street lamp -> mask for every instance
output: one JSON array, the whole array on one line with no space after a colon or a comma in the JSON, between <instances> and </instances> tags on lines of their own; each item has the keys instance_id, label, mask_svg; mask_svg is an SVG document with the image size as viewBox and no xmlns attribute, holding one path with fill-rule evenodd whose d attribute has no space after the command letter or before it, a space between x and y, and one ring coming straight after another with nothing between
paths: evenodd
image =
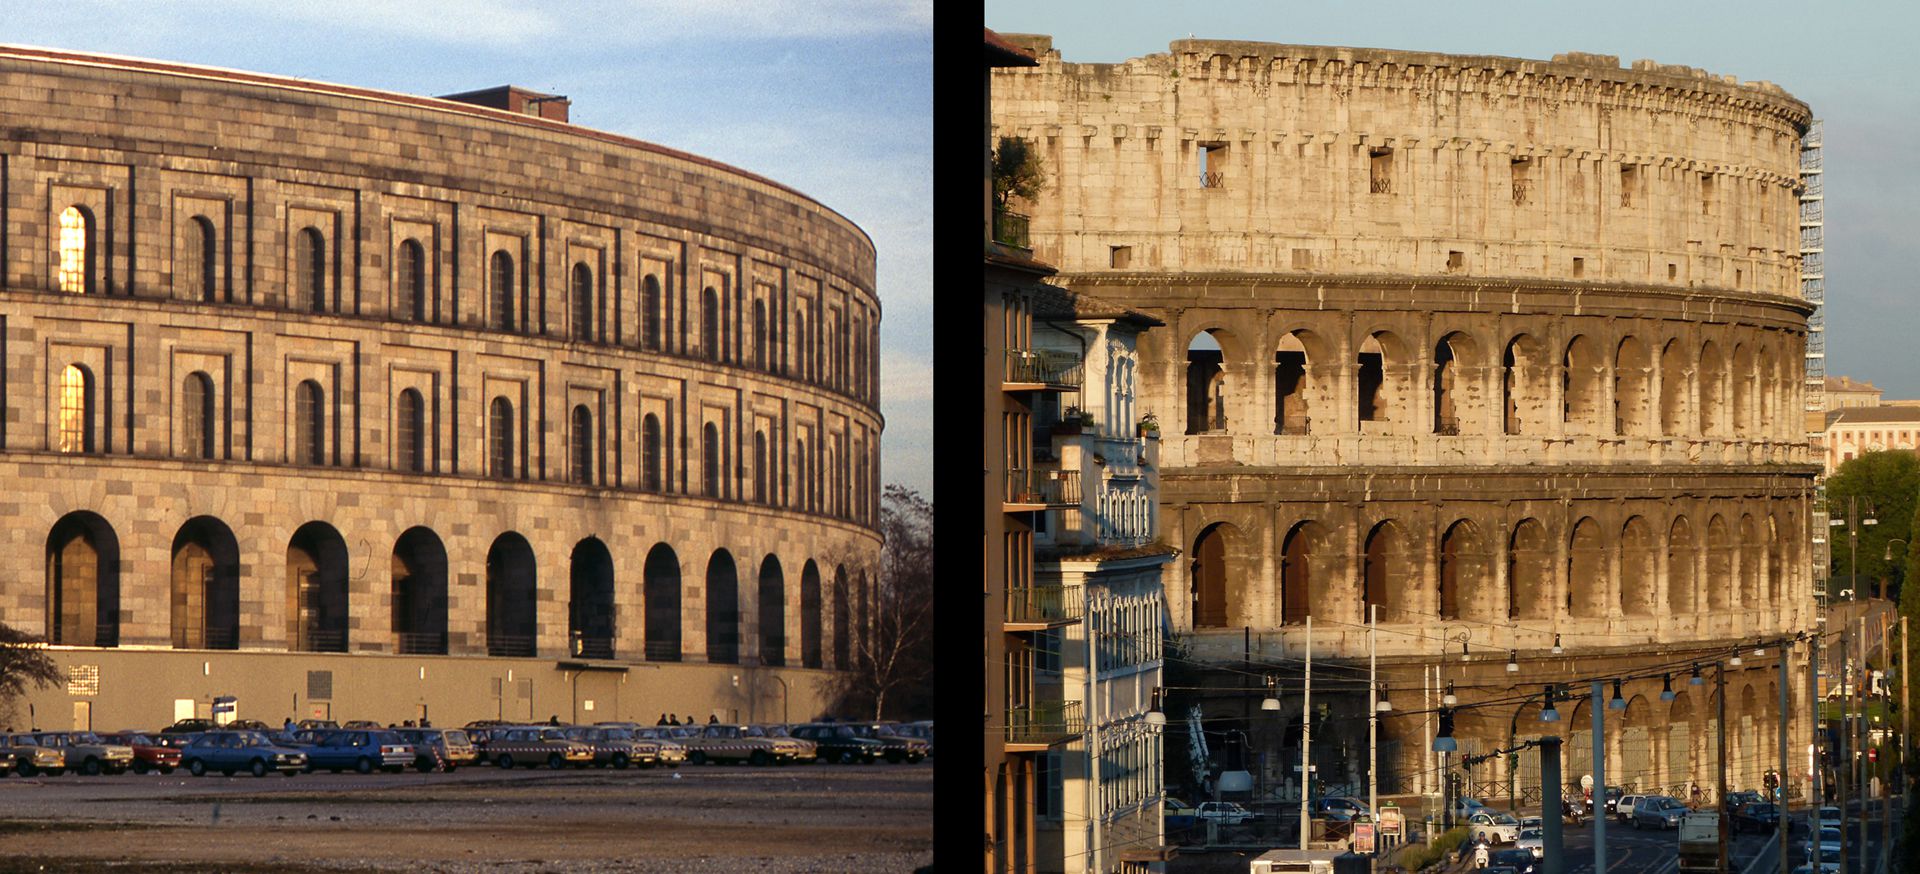
<instances>
[{"instance_id":1,"label":"street lamp","mask_svg":"<svg viewBox=\"0 0 1920 874\"><path fill-rule=\"evenodd\" d=\"M1864 518L1859 515L1858 496L1848 496L1846 518L1829 519L1830 527L1846 526L1849 539L1850 555L1849 581L1852 587L1841 594L1850 600L1857 600L1857 552L1859 527L1877 525L1877 521L1871 501L1867 501L1866 514Z\"/></svg>"}]
</instances>

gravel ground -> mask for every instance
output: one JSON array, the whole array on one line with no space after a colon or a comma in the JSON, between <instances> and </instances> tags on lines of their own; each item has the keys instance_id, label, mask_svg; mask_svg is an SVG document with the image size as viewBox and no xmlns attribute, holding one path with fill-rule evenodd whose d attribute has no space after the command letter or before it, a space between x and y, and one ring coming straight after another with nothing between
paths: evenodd
<instances>
[{"instance_id":1,"label":"gravel ground","mask_svg":"<svg viewBox=\"0 0 1920 874\"><path fill-rule=\"evenodd\" d=\"M190 777L167 775L0 780L0 871L98 871L152 874L213 870L249 874L385 871L508 874L559 872L909 872L932 861L932 769L926 764L780 767L688 766L678 771L528 770L503 773L491 767L465 768L453 774Z\"/></svg>"}]
</instances>

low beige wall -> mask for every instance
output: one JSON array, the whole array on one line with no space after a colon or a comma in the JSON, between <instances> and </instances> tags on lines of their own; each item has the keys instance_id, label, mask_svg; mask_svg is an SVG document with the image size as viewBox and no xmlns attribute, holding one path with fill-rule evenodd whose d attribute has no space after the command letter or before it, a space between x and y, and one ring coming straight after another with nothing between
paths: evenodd
<instances>
[{"instance_id":1,"label":"low beige wall","mask_svg":"<svg viewBox=\"0 0 1920 874\"><path fill-rule=\"evenodd\" d=\"M285 718L369 719L394 723L426 715L437 726L460 726L471 720L495 718L589 722L627 719L652 725L664 711L703 722L715 714L723 721L803 721L822 715L830 702L833 671L727 665L363 654L53 648L50 652L68 680L57 688L36 690L16 701L5 719L15 728L157 729L170 723L191 704L194 715L209 716L215 696L234 696L238 716L277 724ZM330 689L310 688L310 680L330 680Z\"/></svg>"}]
</instances>

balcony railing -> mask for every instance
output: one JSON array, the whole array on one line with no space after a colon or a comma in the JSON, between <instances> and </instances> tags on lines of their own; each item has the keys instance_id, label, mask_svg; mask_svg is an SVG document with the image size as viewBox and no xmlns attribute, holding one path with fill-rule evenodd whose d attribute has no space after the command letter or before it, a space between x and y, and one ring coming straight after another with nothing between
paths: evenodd
<instances>
[{"instance_id":1,"label":"balcony railing","mask_svg":"<svg viewBox=\"0 0 1920 874\"><path fill-rule=\"evenodd\" d=\"M610 637L586 636L573 636L572 641L573 655L580 658L599 659L614 659L614 639Z\"/></svg>"},{"instance_id":2,"label":"balcony railing","mask_svg":"<svg viewBox=\"0 0 1920 874\"><path fill-rule=\"evenodd\" d=\"M1371 178L1370 183L1370 192L1376 194L1390 194L1392 188L1391 177L1376 176Z\"/></svg>"},{"instance_id":3,"label":"balcony railing","mask_svg":"<svg viewBox=\"0 0 1920 874\"><path fill-rule=\"evenodd\" d=\"M1512 200L1515 205L1524 205L1528 203L1531 186L1529 180L1515 180L1512 184Z\"/></svg>"},{"instance_id":4,"label":"balcony railing","mask_svg":"<svg viewBox=\"0 0 1920 874\"><path fill-rule=\"evenodd\" d=\"M646 661L678 662L682 660L680 640L674 639L662 640L650 639L644 643L644 655Z\"/></svg>"},{"instance_id":5,"label":"balcony railing","mask_svg":"<svg viewBox=\"0 0 1920 874\"><path fill-rule=\"evenodd\" d=\"M347 652L347 633L344 629L303 628L298 644L298 650L309 652Z\"/></svg>"},{"instance_id":6,"label":"balcony railing","mask_svg":"<svg viewBox=\"0 0 1920 874\"><path fill-rule=\"evenodd\" d=\"M1079 700L1041 702L1022 707L1010 707L1007 712L1007 744L1052 745L1073 739L1086 731Z\"/></svg>"},{"instance_id":7,"label":"balcony railing","mask_svg":"<svg viewBox=\"0 0 1920 874\"><path fill-rule=\"evenodd\" d=\"M995 242L1023 249L1030 249L1029 220L1027 216L1003 210L995 212L993 218L993 238Z\"/></svg>"},{"instance_id":8,"label":"balcony railing","mask_svg":"<svg viewBox=\"0 0 1920 874\"><path fill-rule=\"evenodd\" d=\"M1005 502L1009 504L1058 506L1076 506L1081 502L1080 472L1076 470L1049 470L1025 468L1007 469Z\"/></svg>"},{"instance_id":9,"label":"balcony railing","mask_svg":"<svg viewBox=\"0 0 1920 874\"><path fill-rule=\"evenodd\" d=\"M1220 189L1224 187L1224 174L1220 172L1201 173L1201 187L1207 189Z\"/></svg>"},{"instance_id":10,"label":"balcony railing","mask_svg":"<svg viewBox=\"0 0 1920 874\"><path fill-rule=\"evenodd\" d=\"M1082 586L1055 584L1024 587L1008 587L1006 597L1006 622L1014 624L1050 624L1071 622L1082 618L1083 604Z\"/></svg>"},{"instance_id":11,"label":"balcony railing","mask_svg":"<svg viewBox=\"0 0 1920 874\"><path fill-rule=\"evenodd\" d=\"M1078 389L1083 376L1083 362L1079 357L1070 353L1042 350L1008 349L1006 353L1006 370L1003 381L1008 384L1034 384L1065 389Z\"/></svg>"},{"instance_id":12,"label":"balcony railing","mask_svg":"<svg viewBox=\"0 0 1920 874\"><path fill-rule=\"evenodd\" d=\"M494 657L532 657L535 652L534 640L531 636L488 633L487 638L488 655Z\"/></svg>"},{"instance_id":13,"label":"balcony railing","mask_svg":"<svg viewBox=\"0 0 1920 874\"><path fill-rule=\"evenodd\" d=\"M447 637L445 632L400 632L395 635L398 654L438 654L443 655L447 653Z\"/></svg>"}]
</instances>

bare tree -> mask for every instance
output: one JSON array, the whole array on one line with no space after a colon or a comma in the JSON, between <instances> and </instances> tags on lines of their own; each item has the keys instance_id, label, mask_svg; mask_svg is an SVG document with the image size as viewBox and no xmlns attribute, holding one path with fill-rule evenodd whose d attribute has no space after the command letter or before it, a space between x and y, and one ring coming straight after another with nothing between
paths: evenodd
<instances>
[{"instance_id":1,"label":"bare tree","mask_svg":"<svg viewBox=\"0 0 1920 874\"><path fill-rule=\"evenodd\" d=\"M45 639L5 624L0 624L0 708L10 713L16 701L31 688L47 688L57 686L65 676L47 652Z\"/></svg>"},{"instance_id":2,"label":"bare tree","mask_svg":"<svg viewBox=\"0 0 1920 874\"><path fill-rule=\"evenodd\" d=\"M872 607L864 629L855 624L852 644L853 664L839 679L837 711L872 712L874 720L885 718L889 705L897 712L913 707L901 707L902 699L924 699L924 685L931 679L933 659L932 617L934 585L933 504L913 489L890 483L883 491L880 525L884 544L877 575L863 562L848 562L850 577L873 580Z\"/></svg>"}]
</instances>

